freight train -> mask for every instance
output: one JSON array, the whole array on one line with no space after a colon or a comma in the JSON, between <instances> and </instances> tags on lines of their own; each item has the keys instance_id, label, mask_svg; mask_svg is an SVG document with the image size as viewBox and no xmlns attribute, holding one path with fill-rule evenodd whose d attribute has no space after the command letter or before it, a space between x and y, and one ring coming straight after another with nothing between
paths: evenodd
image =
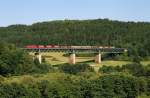
<instances>
[{"instance_id":1,"label":"freight train","mask_svg":"<svg viewBox=\"0 0 150 98\"><path fill-rule=\"evenodd\" d=\"M113 46L69 46L65 45L67 46L59 45L27 45L23 48L34 49L47 49L56 48L60 48L73 49L85 49L98 48L116 48Z\"/></svg>"}]
</instances>

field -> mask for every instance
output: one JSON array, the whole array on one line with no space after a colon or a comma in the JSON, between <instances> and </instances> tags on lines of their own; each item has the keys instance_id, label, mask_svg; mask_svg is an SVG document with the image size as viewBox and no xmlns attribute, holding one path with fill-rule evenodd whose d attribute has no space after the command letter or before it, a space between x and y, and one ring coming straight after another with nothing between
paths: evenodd
<instances>
[{"instance_id":1,"label":"field","mask_svg":"<svg viewBox=\"0 0 150 98\"><path fill-rule=\"evenodd\" d=\"M64 63L68 63L68 57L63 56L64 53L60 52L61 53L53 52L44 52L46 53L41 53L41 55L45 58L46 62L52 65L63 64ZM87 61L92 60L95 58L93 57L94 58L90 57L76 57L76 62L83 62ZM33 53L29 53L32 55L33 57Z\"/></svg>"},{"instance_id":2,"label":"field","mask_svg":"<svg viewBox=\"0 0 150 98\"><path fill-rule=\"evenodd\" d=\"M107 60L101 62L103 63L99 64L95 63L94 61L94 57L76 57L76 62L79 63L87 63L91 65L92 66L96 66L101 67L102 65L111 66L123 65L132 63L133 62L127 61L121 61ZM56 65L66 63L68 63L68 57L63 56L64 53L60 52L61 53L53 52L44 52L46 53L41 53L41 55L45 58L46 62L52 65ZM146 65L150 64L150 61L141 61L141 64ZM33 56L35 54L31 53L29 53Z\"/></svg>"}]
</instances>

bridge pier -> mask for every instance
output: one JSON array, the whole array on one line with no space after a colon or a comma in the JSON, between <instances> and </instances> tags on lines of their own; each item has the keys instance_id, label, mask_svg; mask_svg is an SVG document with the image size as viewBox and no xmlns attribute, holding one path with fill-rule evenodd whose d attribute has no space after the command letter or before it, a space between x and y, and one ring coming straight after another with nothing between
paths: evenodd
<instances>
[{"instance_id":1,"label":"bridge pier","mask_svg":"<svg viewBox=\"0 0 150 98\"><path fill-rule=\"evenodd\" d=\"M100 64L101 62L101 53L98 53L95 57L95 63L96 63Z\"/></svg>"},{"instance_id":2,"label":"bridge pier","mask_svg":"<svg viewBox=\"0 0 150 98\"><path fill-rule=\"evenodd\" d=\"M71 53L73 54L70 54L69 59L69 64L75 64L76 63L75 58L75 56L76 58L75 53Z\"/></svg>"},{"instance_id":3,"label":"bridge pier","mask_svg":"<svg viewBox=\"0 0 150 98\"><path fill-rule=\"evenodd\" d=\"M42 62L42 57L40 53L35 53L34 60L37 59L41 65Z\"/></svg>"}]
</instances>

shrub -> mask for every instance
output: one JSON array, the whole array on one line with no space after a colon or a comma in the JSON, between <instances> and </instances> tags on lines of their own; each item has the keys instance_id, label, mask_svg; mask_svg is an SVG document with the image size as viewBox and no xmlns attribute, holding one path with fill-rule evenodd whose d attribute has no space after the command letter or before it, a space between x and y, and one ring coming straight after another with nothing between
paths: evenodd
<instances>
[{"instance_id":1,"label":"shrub","mask_svg":"<svg viewBox=\"0 0 150 98\"><path fill-rule=\"evenodd\" d=\"M0 83L4 81L6 79L4 77L0 75Z\"/></svg>"},{"instance_id":2,"label":"shrub","mask_svg":"<svg viewBox=\"0 0 150 98\"><path fill-rule=\"evenodd\" d=\"M27 55L28 54L20 50L12 50L14 51L10 51L6 53L7 52L2 52L5 54L1 54L0 57L0 73L1 75L14 74L24 74L29 72L32 68L34 65L34 63L33 63L31 58Z\"/></svg>"},{"instance_id":3,"label":"shrub","mask_svg":"<svg viewBox=\"0 0 150 98\"><path fill-rule=\"evenodd\" d=\"M107 66L103 65L99 70L99 72L106 73L119 72L121 71L121 67L119 66L113 67L115 66Z\"/></svg>"},{"instance_id":4,"label":"shrub","mask_svg":"<svg viewBox=\"0 0 150 98\"><path fill-rule=\"evenodd\" d=\"M145 76L150 77L150 65L147 65L145 68Z\"/></svg>"},{"instance_id":5,"label":"shrub","mask_svg":"<svg viewBox=\"0 0 150 98\"><path fill-rule=\"evenodd\" d=\"M143 66L141 64L135 63L134 64L130 64L124 65L122 66L122 70L127 71L133 75L136 76L144 76L145 75L145 71Z\"/></svg>"},{"instance_id":6,"label":"shrub","mask_svg":"<svg viewBox=\"0 0 150 98\"><path fill-rule=\"evenodd\" d=\"M59 69L64 72L67 73L72 74L76 74L82 72L87 72L85 71L90 72L88 71L92 72L91 71L93 72L94 71L92 67L91 67L87 64L77 64L73 65L67 64L63 64L65 65L60 65Z\"/></svg>"},{"instance_id":7,"label":"shrub","mask_svg":"<svg viewBox=\"0 0 150 98\"><path fill-rule=\"evenodd\" d=\"M93 95L97 98L134 98L139 95L139 94L143 92L142 90L139 90L144 88L140 86L143 85L145 85L144 82L140 82L138 79L138 78L132 76L118 75L104 75L106 76L101 76L100 78L93 81L92 85L92 89Z\"/></svg>"},{"instance_id":8,"label":"shrub","mask_svg":"<svg viewBox=\"0 0 150 98\"><path fill-rule=\"evenodd\" d=\"M99 72L104 73L120 72L126 72L131 74L135 76L149 76L150 69L149 66L146 66L146 67L142 65L137 63L132 63L134 64L130 64L122 65L122 67L118 66L105 66L105 65L100 68L99 71Z\"/></svg>"},{"instance_id":9,"label":"shrub","mask_svg":"<svg viewBox=\"0 0 150 98\"><path fill-rule=\"evenodd\" d=\"M51 65L44 63L40 64L38 64L34 65L30 71L30 73L42 73L51 72L49 71L53 72L54 70L54 69Z\"/></svg>"},{"instance_id":10,"label":"shrub","mask_svg":"<svg viewBox=\"0 0 150 98\"><path fill-rule=\"evenodd\" d=\"M150 95L150 77L148 77L147 80L147 87L148 95Z\"/></svg>"},{"instance_id":11,"label":"shrub","mask_svg":"<svg viewBox=\"0 0 150 98\"><path fill-rule=\"evenodd\" d=\"M27 85L13 83L11 84L1 84L0 87L0 97L3 98L41 98L40 91L36 88L32 88L25 86Z\"/></svg>"},{"instance_id":12,"label":"shrub","mask_svg":"<svg viewBox=\"0 0 150 98\"><path fill-rule=\"evenodd\" d=\"M2 43L0 41L0 75L6 76L7 75L16 75L25 74L33 72L40 73L48 72L52 67L50 68L49 66L51 65L43 64L39 64L38 60L36 59L34 62L30 55L26 52L22 50L17 48L13 45L12 44Z\"/></svg>"},{"instance_id":13,"label":"shrub","mask_svg":"<svg viewBox=\"0 0 150 98\"><path fill-rule=\"evenodd\" d=\"M78 92L78 90L74 91L75 88L79 88L77 87L73 87L73 84L69 84L72 82L65 81L64 83L64 81L59 82L57 81L50 81L52 82L44 80L42 81L38 84L39 86L40 91L42 96L42 98L75 98L79 97L76 95L78 94L73 92ZM65 82L66 82L68 83L66 84Z\"/></svg>"},{"instance_id":14,"label":"shrub","mask_svg":"<svg viewBox=\"0 0 150 98\"><path fill-rule=\"evenodd\" d=\"M141 60L140 56L136 56L138 55L132 57L132 61L136 63L140 63L140 59Z\"/></svg>"}]
</instances>

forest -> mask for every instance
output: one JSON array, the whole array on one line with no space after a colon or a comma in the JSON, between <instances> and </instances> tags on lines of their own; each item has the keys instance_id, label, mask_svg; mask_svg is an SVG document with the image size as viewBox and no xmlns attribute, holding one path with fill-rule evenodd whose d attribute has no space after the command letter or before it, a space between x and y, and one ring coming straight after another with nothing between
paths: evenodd
<instances>
[{"instance_id":1,"label":"forest","mask_svg":"<svg viewBox=\"0 0 150 98\"><path fill-rule=\"evenodd\" d=\"M150 27L150 23L144 22L130 22L114 21L107 19L96 19L94 20L61 20L45 22L41 22L30 25L11 25L7 27L0 27L0 41L4 41L6 42L15 44L18 47L22 47L26 45L34 44L39 45L68 45L93 45L108 46L112 46L126 48L130 51L130 55L134 55L139 56L143 58L145 58L150 55Z\"/></svg>"},{"instance_id":2,"label":"forest","mask_svg":"<svg viewBox=\"0 0 150 98\"><path fill-rule=\"evenodd\" d=\"M150 98L150 64L146 65L141 64L140 60L143 59L149 60L150 52L150 23L142 22L128 22L114 21L107 19L98 19L94 20L66 20L45 22L37 23L30 25L13 25L6 27L0 27L0 98ZM19 47L23 47L30 44L43 45L49 45L47 44L56 45L91 45L112 46L124 48L128 48L128 53L119 55L114 58L117 60L119 59L124 60L126 57L129 61L131 57L132 59L130 64L125 64L114 66L103 65L96 71L93 67L86 63L78 63L74 65L66 63L56 65L52 65L46 62L39 63L38 59L33 59L29 53L23 50ZM105 59L111 58L112 54L108 54L110 55L105 55ZM78 56L85 56L90 54L78 54ZM68 54L64 54L64 56L68 57Z\"/></svg>"}]
</instances>

